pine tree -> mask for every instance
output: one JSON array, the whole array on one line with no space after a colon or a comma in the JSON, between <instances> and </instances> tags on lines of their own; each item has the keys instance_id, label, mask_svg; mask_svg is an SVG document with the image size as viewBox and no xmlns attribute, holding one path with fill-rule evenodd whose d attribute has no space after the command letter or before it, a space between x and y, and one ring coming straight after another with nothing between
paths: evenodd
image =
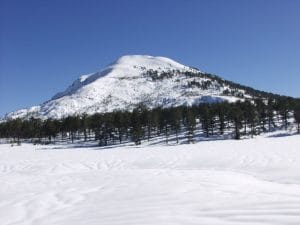
<instances>
[{"instance_id":1,"label":"pine tree","mask_svg":"<svg viewBox=\"0 0 300 225\"><path fill-rule=\"evenodd\" d=\"M105 146L108 145L109 141L112 141L112 144L115 144L115 134L114 129L115 127L113 123L113 113L108 113L104 114L104 121L103 134L104 142Z\"/></svg>"},{"instance_id":2,"label":"pine tree","mask_svg":"<svg viewBox=\"0 0 300 225\"><path fill-rule=\"evenodd\" d=\"M126 127L126 126L124 118L124 113L120 111L118 111L114 113L114 125L116 128L116 129L118 136L119 143L121 144L123 140L123 136L125 135L126 129L125 131Z\"/></svg>"},{"instance_id":3,"label":"pine tree","mask_svg":"<svg viewBox=\"0 0 300 225\"><path fill-rule=\"evenodd\" d=\"M142 110L139 108L135 108L137 109L134 109L131 115L131 134L133 142L137 145L140 145L142 140L143 134L143 130L141 122L141 116Z\"/></svg>"},{"instance_id":4,"label":"pine tree","mask_svg":"<svg viewBox=\"0 0 300 225\"><path fill-rule=\"evenodd\" d=\"M294 111L294 118L297 125L297 130L299 134L300 132L300 102L297 104L296 105Z\"/></svg>"},{"instance_id":5,"label":"pine tree","mask_svg":"<svg viewBox=\"0 0 300 225\"><path fill-rule=\"evenodd\" d=\"M143 112L145 119L146 123L147 135L147 141L149 142L151 138L152 134L152 130L154 126L154 124L152 118L152 112L147 110L145 112L144 110L144 114Z\"/></svg>"},{"instance_id":6,"label":"pine tree","mask_svg":"<svg viewBox=\"0 0 300 225\"><path fill-rule=\"evenodd\" d=\"M207 104L202 104L204 105L200 105L200 120L202 124L202 127L207 138L208 137L209 137L210 124L212 123L210 123L211 117L210 106Z\"/></svg>"},{"instance_id":7,"label":"pine tree","mask_svg":"<svg viewBox=\"0 0 300 225\"><path fill-rule=\"evenodd\" d=\"M182 115L181 108L179 107L175 108L172 108L170 114L170 119L171 127L175 132L176 137L176 141L177 145L179 143L178 134L180 130L181 124L181 119Z\"/></svg>"},{"instance_id":8,"label":"pine tree","mask_svg":"<svg viewBox=\"0 0 300 225\"><path fill-rule=\"evenodd\" d=\"M48 137L49 142L51 142L52 138L55 138L58 131L58 129L54 120L50 119L48 119L44 121L43 128L43 132L46 137Z\"/></svg>"},{"instance_id":9,"label":"pine tree","mask_svg":"<svg viewBox=\"0 0 300 225\"><path fill-rule=\"evenodd\" d=\"M288 124L288 116L290 108L290 107L289 103L287 99L279 99L277 103L277 107L279 111L279 113L282 119L282 122L284 126L285 130L287 130Z\"/></svg>"},{"instance_id":10,"label":"pine tree","mask_svg":"<svg viewBox=\"0 0 300 225\"><path fill-rule=\"evenodd\" d=\"M164 132L166 144L168 144L169 133L170 119L170 109L163 109L161 115L161 119L160 121L163 132Z\"/></svg>"},{"instance_id":11,"label":"pine tree","mask_svg":"<svg viewBox=\"0 0 300 225\"><path fill-rule=\"evenodd\" d=\"M70 133L71 142L73 143L75 138L76 133L79 129L80 125L80 120L78 116L68 116L63 120L62 125L64 128L64 130Z\"/></svg>"},{"instance_id":12,"label":"pine tree","mask_svg":"<svg viewBox=\"0 0 300 225\"><path fill-rule=\"evenodd\" d=\"M95 141L99 140L101 126L102 124L102 115L98 113L95 114L90 116L89 117L89 129L92 130L92 131L94 135L94 139Z\"/></svg>"},{"instance_id":13,"label":"pine tree","mask_svg":"<svg viewBox=\"0 0 300 225\"><path fill-rule=\"evenodd\" d=\"M187 129L187 133L188 143L194 143L194 133L196 125L196 121L195 114L191 108L188 108L186 113Z\"/></svg>"},{"instance_id":14,"label":"pine tree","mask_svg":"<svg viewBox=\"0 0 300 225\"><path fill-rule=\"evenodd\" d=\"M270 133L271 130L271 128L272 124L274 128L275 127L274 118L274 100L269 98L267 103L266 112L268 120L268 129Z\"/></svg>"},{"instance_id":15,"label":"pine tree","mask_svg":"<svg viewBox=\"0 0 300 225\"><path fill-rule=\"evenodd\" d=\"M9 131L11 134L13 138L13 141L18 143L19 145L20 143L20 139L22 135L22 120L19 118L15 119L14 119L10 121Z\"/></svg>"},{"instance_id":16,"label":"pine tree","mask_svg":"<svg viewBox=\"0 0 300 225\"><path fill-rule=\"evenodd\" d=\"M218 118L219 125L219 129L220 135L223 135L224 134L225 126L225 122L227 118L226 119L226 114L228 114L228 103L220 103L215 106L215 108L216 114Z\"/></svg>"},{"instance_id":17,"label":"pine tree","mask_svg":"<svg viewBox=\"0 0 300 225\"><path fill-rule=\"evenodd\" d=\"M264 133L266 130L266 128L265 127L267 114L266 109L266 105L263 100L259 98L260 99L255 99L256 111L257 109L258 117L258 121L261 127L261 129Z\"/></svg>"},{"instance_id":18,"label":"pine tree","mask_svg":"<svg viewBox=\"0 0 300 225\"><path fill-rule=\"evenodd\" d=\"M43 121L41 119L37 119L32 117L27 121L28 123L28 133L29 133L28 137L33 138L38 138L38 141L34 141L36 142L34 143L41 142L42 134L42 129Z\"/></svg>"},{"instance_id":19,"label":"pine tree","mask_svg":"<svg viewBox=\"0 0 300 225\"><path fill-rule=\"evenodd\" d=\"M233 105L231 109L231 118L234 125L235 139L240 139L240 129L241 129L243 125L242 123L243 117L243 113L239 105L239 103L237 103Z\"/></svg>"},{"instance_id":20,"label":"pine tree","mask_svg":"<svg viewBox=\"0 0 300 225\"><path fill-rule=\"evenodd\" d=\"M258 116L255 107L251 102L247 101L245 103L244 111L244 115L246 123L246 124L250 125L250 132L252 139L255 134L256 134L255 129L255 127L257 123L257 118Z\"/></svg>"},{"instance_id":21,"label":"pine tree","mask_svg":"<svg viewBox=\"0 0 300 225\"><path fill-rule=\"evenodd\" d=\"M86 113L84 113L79 119L79 127L84 136L84 140L85 142L87 141L88 129L88 117Z\"/></svg>"}]
</instances>

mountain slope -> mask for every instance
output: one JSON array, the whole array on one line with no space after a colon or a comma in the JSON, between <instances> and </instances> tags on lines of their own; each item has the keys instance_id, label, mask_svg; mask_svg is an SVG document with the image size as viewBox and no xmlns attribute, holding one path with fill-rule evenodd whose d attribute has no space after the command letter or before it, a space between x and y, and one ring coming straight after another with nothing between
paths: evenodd
<instances>
[{"instance_id":1,"label":"mountain slope","mask_svg":"<svg viewBox=\"0 0 300 225\"><path fill-rule=\"evenodd\" d=\"M241 86L224 80L218 77L207 74L164 57L157 57L141 55L122 56L115 62L111 64L102 71L82 76L64 91L53 96L52 99L38 106L35 106L7 114L5 118L29 117L50 118L60 118L70 115L86 113L89 114L107 112L118 110L129 110L142 103L146 105L150 108L162 106L167 107L198 104L202 102L214 102L227 101L232 102L246 98L251 98L255 95Z\"/></svg>"}]
</instances>

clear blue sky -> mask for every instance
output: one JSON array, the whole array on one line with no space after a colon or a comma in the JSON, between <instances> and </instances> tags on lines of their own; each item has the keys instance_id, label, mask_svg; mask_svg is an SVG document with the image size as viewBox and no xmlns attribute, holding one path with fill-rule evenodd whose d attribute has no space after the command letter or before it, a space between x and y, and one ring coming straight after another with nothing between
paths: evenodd
<instances>
[{"instance_id":1,"label":"clear blue sky","mask_svg":"<svg viewBox=\"0 0 300 225\"><path fill-rule=\"evenodd\" d=\"M24 107L38 104L48 99L57 92L64 89L81 74L97 71L120 56L127 54L144 54L166 56L185 64L197 67L204 71L214 73L228 79L259 89L292 96L300 97L300 0L206 0L51 0L0 0L0 115Z\"/></svg>"}]
</instances>

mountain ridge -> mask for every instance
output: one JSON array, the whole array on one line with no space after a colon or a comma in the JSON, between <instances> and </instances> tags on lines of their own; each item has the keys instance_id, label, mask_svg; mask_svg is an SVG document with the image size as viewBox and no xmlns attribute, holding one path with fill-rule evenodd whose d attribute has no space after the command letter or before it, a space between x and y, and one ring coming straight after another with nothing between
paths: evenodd
<instances>
[{"instance_id":1,"label":"mountain ridge","mask_svg":"<svg viewBox=\"0 0 300 225\"><path fill-rule=\"evenodd\" d=\"M217 76L212 75L191 67L186 66L166 57L143 55L127 55L121 57L117 60L109 65L101 71L80 76L65 90L56 94L49 100L37 106L34 106L6 114L5 118L7 119L35 117L44 119L49 118L62 118L71 115L87 113L87 114L102 113L118 110L131 110L139 104L145 104L148 108L161 107L171 107L183 105L191 105L203 103L220 102L224 101L233 102L240 100L253 99L258 91L254 89L225 80ZM268 92L261 92L264 96Z\"/></svg>"}]
</instances>

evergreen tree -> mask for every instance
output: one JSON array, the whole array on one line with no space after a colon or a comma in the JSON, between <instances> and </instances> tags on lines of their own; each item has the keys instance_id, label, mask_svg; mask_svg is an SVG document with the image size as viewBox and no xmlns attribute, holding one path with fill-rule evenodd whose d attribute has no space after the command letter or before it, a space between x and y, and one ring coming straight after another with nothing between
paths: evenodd
<instances>
[{"instance_id":1,"label":"evergreen tree","mask_svg":"<svg viewBox=\"0 0 300 225\"><path fill-rule=\"evenodd\" d=\"M191 107L155 108L151 110L147 109L144 105L140 105L131 112L119 111L88 116L84 114L80 116L69 116L61 120L49 119L43 121L35 118L23 119L13 119L0 123L0 138L11 138L19 143L21 139L29 139L33 142L41 141L42 138L46 138L51 142L60 132L62 138L68 135L73 142L75 138L83 139L88 142L91 133L95 135L95 139L101 145L114 144L117 140L120 144L125 140L131 140L136 144L141 144L142 140L146 139L150 140L151 137L164 135L167 143L170 135L176 135L176 143L180 142L178 136L182 130L186 130L186 136L190 144L194 141L196 127L196 123L200 121L205 136L214 135L215 129L219 130L220 135L224 135L224 130L234 131L234 137L238 140L241 136L240 130L244 127L244 133L248 134L250 129L251 136L255 135L257 130L267 131L275 127L274 117L278 114L281 120L277 121L282 123L287 130L289 116L292 111L298 127L298 132L300 132L299 124L300 104L298 100L284 97L270 95L267 101L261 98L250 101L231 103L202 104ZM233 123L233 127L228 126Z\"/></svg>"},{"instance_id":2,"label":"evergreen tree","mask_svg":"<svg viewBox=\"0 0 300 225\"><path fill-rule=\"evenodd\" d=\"M188 143L194 143L194 133L196 125L196 121L195 114L191 108L187 108L186 116L187 128L187 133Z\"/></svg>"},{"instance_id":3,"label":"evergreen tree","mask_svg":"<svg viewBox=\"0 0 300 225\"><path fill-rule=\"evenodd\" d=\"M141 108L138 108L134 109L131 115L131 133L133 142L137 145L140 145L143 137L143 130L141 120L142 109Z\"/></svg>"},{"instance_id":4,"label":"evergreen tree","mask_svg":"<svg viewBox=\"0 0 300 225\"><path fill-rule=\"evenodd\" d=\"M71 140L73 144L76 134L76 133L79 129L80 125L80 120L78 116L68 116L62 121L62 125L65 131L69 132L69 136L71 139Z\"/></svg>"},{"instance_id":5,"label":"evergreen tree","mask_svg":"<svg viewBox=\"0 0 300 225\"><path fill-rule=\"evenodd\" d=\"M234 125L235 139L240 139L240 129L241 129L243 125L242 123L243 117L243 113L239 105L239 103L237 103L233 105L231 109L231 119Z\"/></svg>"},{"instance_id":6,"label":"evergreen tree","mask_svg":"<svg viewBox=\"0 0 300 225\"><path fill-rule=\"evenodd\" d=\"M151 117L151 121L152 121L156 137L157 135L158 137L161 133L161 127L160 123L161 111L162 110L161 107L159 107L157 108L152 110Z\"/></svg>"},{"instance_id":7,"label":"evergreen tree","mask_svg":"<svg viewBox=\"0 0 300 225\"><path fill-rule=\"evenodd\" d=\"M94 140L96 141L100 139L100 132L102 124L102 115L98 113L95 114L89 117L89 129L91 129L93 131L94 135Z\"/></svg>"},{"instance_id":8,"label":"evergreen tree","mask_svg":"<svg viewBox=\"0 0 300 225\"><path fill-rule=\"evenodd\" d=\"M218 118L219 125L219 129L220 135L223 135L224 134L225 126L226 126L225 123L227 118L226 118L228 114L228 103L218 103L220 104L216 104L215 108L216 114Z\"/></svg>"},{"instance_id":9,"label":"evergreen tree","mask_svg":"<svg viewBox=\"0 0 300 225\"><path fill-rule=\"evenodd\" d=\"M275 108L274 104L274 100L270 98L269 98L267 103L266 112L268 120L268 130L271 131L271 130L272 124L274 128L275 127L274 116L274 108Z\"/></svg>"},{"instance_id":10,"label":"evergreen tree","mask_svg":"<svg viewBox=\"0 0 300 225\"><path fill-rule=\"evenodd\" d=\"M249 125L250 125L250 132L252 139L255 134L256 134L255 129L255 127L257 123L258 117L257 112L254 105L251 102L247 101L245 103L244 111L245 123Z\"/></svg>"},{"instance_id":11,"label":"evergreen tree","mask_svg":"<svg viewBox=\"0 0 300 225\"><path fill-rule=\"evenodd\" d=\"M9 130L12 135L14 142L18 142L16 143L20 144L20 139L22 135L22 120L19 118L11 120L10 127L9 125Z\"/></svg>"},{"instance_id":12,"label":"evergreen tree","mask_svg":"<svg viewBox=\"0 0 300 225\"><path fill-rule=\"evenodd\" d=\"M170 126L170 118L171 114L170 113L170 109L162 109L160 120L160 124L164 133L165 137L166 144L167 143L168 143L169 132Z\"/></svg>"},{"instance_id":13,"label":"evergreen tree","mask_svg":"<svg viewBox=\"0 0 300 225\"><path fill-rule=\"evenodd\" d=\"M43 132L46 137L48 137L49 142L51 142L51 139L56 137L56 135L58 131L58 129L56 125L55 121L49 118L50 119L45 120L43 126Z\"/></svg>"},{"instance_id":14,"label":"evergreen tree","mask_svg":"<svg viewBox=\"0 0 300 225\"><path fill-rule=\"evenodd\" d=\"M261 129L264 133L266 130L265 126L266 122L267 112L266 105L262 99L261 98L257 98L256 100L255 98L255 102L257 113L258 113L257 115L258 121L260 125L260 127L259 132L260 130Z\"/></svg>"},{"instance_id":15,"label":"evergreen tree","mask_svg":"<svg viewBox=\"0 0 300 225\"><path fill-rule=\"evenodd\" d=\"M200 119L202 126L202 128L207 138L208 137L209 137L210 124L212 123L210 123L211 117L210 106L207 104L202 104L204 105L200 105Z\"/></svg>"},{"instance_id":16,"label":"evergreen tree","mask_svg":"<svg viewBox=\"0 0 300 225\"><path fill-rule=\"evenodd\" d=\"M124 119L124 114L120 111L118 111L114 113L114 126L116 127L116 131L118 135L118 139L120 144L122 143L123 137L125 135L126 131L126 123Z\"/></svg>"},{"instance_id":17,"label":"evergreen tree","mask_svg":"<svg viewBox=\"0 0 300 225\"><path fill-rule=\"evenodd\" d=\"M181 108L179 107L175 108L172 108L170 114L170 118L171 128L175 131L176 139L176 140L177 145L179 141L178 136L180 130L181 124L181 119L182 115Z\"/></svg>"},{"instance_id":18,"label":"evergreen tree","mask_svg":"<svg viewBox=\"0 0 300 225\"><path fill-rule=\"evenodd\" d=\"M282 122L284 126L285 130L287 130L288 124L288 116L290 108L290 107L289 103L287 99L279 99L277 102L277 107L282 120Z\"/></svg>"},{"instance_id":19,"label":"evergreen tree","mask_svg":"<svg viewBox=\"0 0 300 225\"><path fill-rule=\"evenodd\" d=\"M297 130L299 134L300 132L300 102L297 104L296 105L294 111L294 118L297 125Z\"/></svg>"},{"instance_id":20,"label":"evergreen tree","mask_svg":"<svg viewBox=\"0 0 300 225\"><path fill-rule=\"evenodd\" d=\"M88 131L89 124L88 124L89 122L88 117L86 113L84 113L79 119L79 126L80 130L83 134L84 135L84 139L85 143L87 141Z\"/></svg>"}]
</instances>

